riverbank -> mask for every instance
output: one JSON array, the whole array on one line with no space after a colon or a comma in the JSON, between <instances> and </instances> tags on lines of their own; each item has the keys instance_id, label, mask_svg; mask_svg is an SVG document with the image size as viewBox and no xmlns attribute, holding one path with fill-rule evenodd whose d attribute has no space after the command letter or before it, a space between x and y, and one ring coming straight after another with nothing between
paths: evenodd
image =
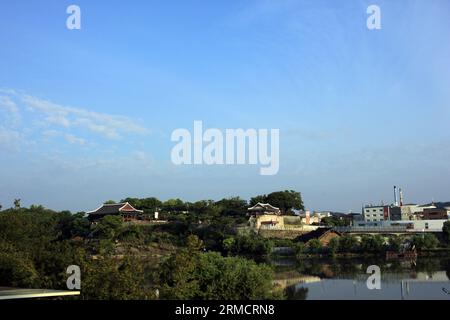
<instances>
[{"instance_id":1,"label":"riverbank","mask_svg":"<svg viewBox=\"0 0 450 320\"><path fill-rule=\"evenodd\" d=\"M311 258L359 258L382 257L386 257L386 251L374 252L345 252L329 253L331 252L303 253L297 254L294 249L289 250L275 250L271 253L270 257L275 258L295 258L300 259ZM417 251L417 257L450 257L450 248L437 248L435 249L430 249Z\"/></svg>"},{"instance_id":2,"label":"riverbank","mask_svg":"<svg viewBox=\"0 0 450 320\"><path fill-rule=\"evenodd\" d=\"M272 264L275 270L274 285L282 291L288 299L302 300L307 299L337 299L341 300L350 299L412 299L416 298L437 299L448 299L448 295L443 295L442 288L450 286L449 282L450 276L450 256L442 257L433 257L419 256L415 261L399 260L389 261L380 256L362 257L321 257L315 256L309 258L301 259L285 257L277 259L272 258ZM367 270L370 265L378 265L381 272L381 290L368 290L367 285L368 274Z\"/></svg>"}]
</instances>

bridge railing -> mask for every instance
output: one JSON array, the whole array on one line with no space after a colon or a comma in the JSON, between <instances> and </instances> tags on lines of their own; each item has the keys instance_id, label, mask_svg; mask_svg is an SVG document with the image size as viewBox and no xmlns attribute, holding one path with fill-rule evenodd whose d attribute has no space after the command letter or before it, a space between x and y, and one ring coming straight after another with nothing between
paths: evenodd
<instances>
[{"instance_id":1,"label":"bridge railing","mask_svg":"<svg viewBox=\"0 0 450 320\"><path fill-rule=\"evenodd\" d=\"M374 226L368 227L359 227L349 226L345 226L343 227L334 227L333 230L343 233L379 233L390 232L388 233L394 232L392 233L401 232L406 232L407 230L406 226L390 226L378 227Z\"/></svg>"}]
</instances>

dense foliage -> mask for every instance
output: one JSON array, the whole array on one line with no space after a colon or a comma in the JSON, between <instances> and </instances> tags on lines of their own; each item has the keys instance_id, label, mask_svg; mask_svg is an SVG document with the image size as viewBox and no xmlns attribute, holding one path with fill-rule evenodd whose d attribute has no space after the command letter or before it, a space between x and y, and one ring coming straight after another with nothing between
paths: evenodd
<instances>
[{"instance_id":1,"label":"dense foliage","mask_svg":"<svg viewBox=\"0 0 450 320\"><path fill-rule=\"evenodd\" d=\"M279 208L283 214L293 214L292 209L300 210L304 210L304 206L302 198L300 193L292 190L287 190L285 191L280 191L271 193L267 195L260 195L251 199L250 202L251 205L254 205L259 202L264 203L269 203L274 206Z\"/></svg>"},{"instance_id":2,"label":"dense foliage","mask_svg":"<svg viewBox=\"0 0 450 320\"><path fill-rule=\"evenodd\" d=\"M235 255L258 255L271 253L272 242L254 235L238 235L233 228L244 216L245 202L236 197L214 203L208 202L196 203L194 207L197 212L190 211L195 218L183 217L181 212L174 212L169 224L143 225L125 224L119 216L107 216L92 226L83 213L57 212L38 206L9 209L0 212L0 286L35 288L66 289L67 266L76 265L81 267L82 299L153 299L157 298L232 299L256 299L281 298L272 289L272 268Z\"/></svg>"},{"instance_id":3,"label":"dense foliage","mask_svg":"<svg viewBox=\"0 0 450 320\"><path fill-rule=\"evenodd\" d=\"M450 221L446 221L444 224L443 229L443 235L444 239L449 246L450 244Z\"/></svg>"},{"instance_id":4,"label":"dense foliage","mask_svg":"<svg viewBox=\"0 0 450 320\"><path fill-rule=\"evenodd\" d=\"M201 254L199 250L204 246L196 236L190 236L188 239L188 247L171 255L161 266L160 280L162 284L161 289L161 298L189 299L264 299L279 298L280 296L272 290L272 284L266 280L273 278L273 272L271 268L264 264L260 265L253 261L237 257L223 257L219 254L214 252Z\"/></svg>"},{"instance_id":5,"label":"dense foliage","mask_svg":"<svg viewBox=\"0 0 450 320\"><path fill-rule=\"evenodd\" d=\"M436 249L440 244L438 239L434 234L426 233L412 236L412 238L392 235L387 237L380 235L363 235L359 237L347 234L340 237L333 237L328 244L324 245L317 239L312 239L306 243L299 242L290 244L297 255L308 254L322 254L326 253L333 256L337 253L380 254L389 251L399 252L403 249L429 250Z\"/></svg>"},{"instance_id":6,"label":"dense foliage","mask_svg":"<svg viewBox=\"0 0 450 320\"><path fill-rule=\"evenodd\" d=\"M254 234L250 234L248 235L239 235L232 237L228 237L223 241L224 251L231 255L255 255L253 256L267 255L271 253L274 246L273 241L259 236Z\"/></svg>"},{"instance_id":7,"label":"dense foliage","mask_svg":"<svg viewBox=\"0 0 450 320\"><path fill-rule=\"evenodd\" d=\"M165 219L181 221L192 223L208 223L218 218L223 218L227 217L231 219L236 223L245 223L248 205L247 201L237 197L228 198L217 201L209 200L203 200L195 202L185 202L179 199L170 199L163 202L154 197L141 199L135 198L127 198L120 201L123 202L128 202L134 207L140 210L144 210L144 213L153 216L157 210L161 219Z\"/></svg>"}]
</instances>

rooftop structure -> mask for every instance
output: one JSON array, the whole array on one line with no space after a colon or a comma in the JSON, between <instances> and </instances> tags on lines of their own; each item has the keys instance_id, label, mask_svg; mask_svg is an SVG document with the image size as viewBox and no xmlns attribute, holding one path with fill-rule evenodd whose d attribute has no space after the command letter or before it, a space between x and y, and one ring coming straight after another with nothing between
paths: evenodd
<instances>
[{"instance_id":1,"label":"rooftop structure","mask_svg":"<svg viewBox=\"0 0 450 320\"><path fill-rule=\"evenodd\" d=\"M280 209L271 205L267 203L257 203L257 204L249 208L248 209L249 214L254 215L280 215L281 213Z\"/></svg>"},{"instance_id":2,"label":"rooftop structure","mask_svg":"<svg viewBox=\"0 0 450 320\"><path fill-rule=\"evenodd\" d=\"M136 209L127 202L123 203L113 204L104 204L95 210L87 212L89 221L94 221L98 220L108 215L119 215L123 217L125 221L130 220L136 219L139 215L143 214L143 210Z\"/></svg>"}]
</instances>

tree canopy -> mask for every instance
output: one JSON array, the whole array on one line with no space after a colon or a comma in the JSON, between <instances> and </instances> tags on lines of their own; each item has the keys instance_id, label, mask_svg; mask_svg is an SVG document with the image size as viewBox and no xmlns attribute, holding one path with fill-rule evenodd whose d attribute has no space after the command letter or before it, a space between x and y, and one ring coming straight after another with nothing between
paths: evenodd
<instances>
[{"instance_id":1,"label":"tree canopy","mask_svg":"<svg viewBox=\"0 0 450 320\"><path fill-rule=\"evenodd\" d=\"M274 206L279 208L283 214L292 214L292 209L300 210L304 210L304 206L302 198L301 193L293 190L287 190L281 191L273 192L267 195L260 195L255 197L250 200L250 204L254 205L259 202L268 203Z\"/></svg>"}]
</instances>

